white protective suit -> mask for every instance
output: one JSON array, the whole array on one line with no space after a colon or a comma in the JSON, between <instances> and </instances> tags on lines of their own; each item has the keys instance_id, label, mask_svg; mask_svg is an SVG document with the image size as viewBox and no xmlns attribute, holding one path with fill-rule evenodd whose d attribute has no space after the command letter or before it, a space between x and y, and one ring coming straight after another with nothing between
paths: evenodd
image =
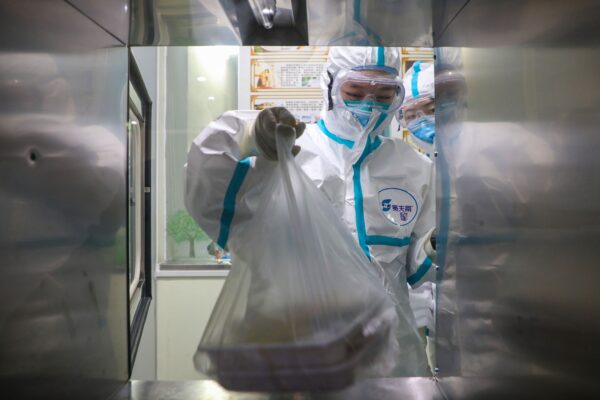
<instances>
[{"instance_id":1,"label":"white protective suit","mask_svg":"<svg viewBox=\"0 0 600 400\"><path fill-rule=\"evenodd\" d=\"M432 63L416 61L405 74L403 79L403 83L405 91L405 104L415 101L421 98L435 98L434 85L434 67ZM409 291L410 304L416 319L417 327L422 328L426 328L430 331L435 331L435 283L431 282L426 282L418 288L413 289ZM421 139L410 132L409 140L416 147L430 158L435 154L435 150L434 143L430 143Z\"/></svg>"},{"instance_id":2,"label":"white protective suit","mask_svg":"<svg viewBox=\"0 0 600 400\"><path fill-rule=\"evenodd\" d=\"M407 316L409 322L402 325L397 335L402 352L396 376L411 376L428 374L424 346L418 337L408 299L407 282L414 287L433 277L435 269L424 248L435 226L435 198L432 187L433 165L428 158L416 152L400 139L380 137L379 133L389 125L393 115L388 115L375 131L367 133L348 110L340 107L329 108L329 90L331 82L340 71L358 67L385 66L396 71L399 65L398 49L378 47L331 47L328 61L321 80L325 101L322 119L316 124L308 125L304 133L296 142L301 148L296 160L303 170L326 195L356 238L367 257L376 259L386 271L399 302L397 306L399 314ZM251 129L258 111L231 111L225 113L205 129L194 141L189 152L187 165L186 206L199 225L224 248L228 237L236 235L236 227L250 219L258 206L257 202L269 170L276 164L253 152Z\"/></svg>"},{"instance_id":3,"label":"white protective suit","mask_svg":"<svg viewBox=\"0 0 600 400\"><path fill-rule=\"evenodd\" d=\"M435 98L434 79L434 65L431 63L416 61L406 72L403 78L403 83L405 91L405 104L420 98L424 98L428 97ZM423 140L410 132L409 141L422 152L432 157L435 152L434 144Z\"/></svg>"}]
</instances>

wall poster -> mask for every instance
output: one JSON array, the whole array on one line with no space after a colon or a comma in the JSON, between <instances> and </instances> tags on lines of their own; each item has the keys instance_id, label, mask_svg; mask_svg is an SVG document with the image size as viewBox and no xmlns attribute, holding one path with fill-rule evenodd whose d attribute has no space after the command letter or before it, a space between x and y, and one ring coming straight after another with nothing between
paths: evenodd
<instances>
[{"instance_id":1,"label":"wall poster","mask_svg":"<svg viewBox=\"0 0 600 400\"><path fill-rule=\"evenodd\" d=\"M327 57L328 47L300 46L253 46L250 50L250 108L260 110L273 106L283 106L292 112L297 118L306 123L312 123L317 121L323 104L323 99L320 84L320 79Z\"/></svg>"}]
</instances>

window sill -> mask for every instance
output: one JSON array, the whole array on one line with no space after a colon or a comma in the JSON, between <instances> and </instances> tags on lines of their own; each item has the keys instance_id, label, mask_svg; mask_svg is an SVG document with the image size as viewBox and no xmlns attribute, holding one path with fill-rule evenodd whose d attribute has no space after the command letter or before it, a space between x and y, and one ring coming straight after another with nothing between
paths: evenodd
<instances>
[{"instance_id":1,"label":"window sill","mask_svg":"<svg viewBox=\"0 0 600 400\"><path fill-rule=\"evenodd\" d=\"M183 278L188 277L192 278L197 277L227 277L230 271L231 265L219 264L178 264L166 262L156 265L156 278L177 278L175 277Z\"/></svg>"}]
</instances>

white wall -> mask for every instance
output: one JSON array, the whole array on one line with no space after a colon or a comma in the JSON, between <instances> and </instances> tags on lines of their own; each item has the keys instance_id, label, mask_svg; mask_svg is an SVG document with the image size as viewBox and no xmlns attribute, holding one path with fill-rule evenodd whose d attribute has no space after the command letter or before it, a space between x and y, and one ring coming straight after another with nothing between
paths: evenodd
<instances>
[{"instance_id":1,"label":"white wall","mask_svg":"<svg viewBox=\"0 0 600 400\"><path fill-rule=\"evenodd\" d=\"M184 380L203 378L194 368L192 359L219 294L224 283L226 277L194 277L172 278L159 277L157 281L157 295L160 300L157 304L157 380Z\"/></svg>"}]
</instances>

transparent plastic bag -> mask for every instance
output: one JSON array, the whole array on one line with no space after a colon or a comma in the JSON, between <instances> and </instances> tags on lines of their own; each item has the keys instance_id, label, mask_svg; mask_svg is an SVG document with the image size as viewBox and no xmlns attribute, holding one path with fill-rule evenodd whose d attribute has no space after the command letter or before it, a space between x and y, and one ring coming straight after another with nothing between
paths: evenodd
<instances>
[{"instance_id":1,"label":"transparent plastic bag","mask_svg":"<svg viewBox=\"0 0 600 400\"><path fill-rule=\"evenodd\" d=\"M296 163L290 151L292 145L277 135L278 160L264 189L258 210L250 221L236 228L229 240L233 263L232 269L218 299L194 358L196 369L215 379L227 389L249 391L307 391L340 389L353 383L357 377L386 375L394 368L398 351L395 333L398 320L393 299L384 286L384 272L379 264L369 261L326 197L304 173Z\"/></svg>"}]
</instances>

